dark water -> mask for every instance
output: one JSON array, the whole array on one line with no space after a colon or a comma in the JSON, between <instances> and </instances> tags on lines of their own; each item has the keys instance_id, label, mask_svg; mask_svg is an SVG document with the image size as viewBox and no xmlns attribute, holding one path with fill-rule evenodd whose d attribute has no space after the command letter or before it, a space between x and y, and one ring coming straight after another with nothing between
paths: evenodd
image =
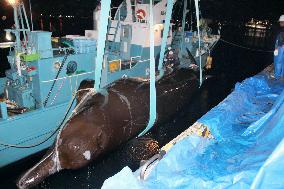
<instances>
[{"instance_id":1,"label":"dark water","mask_svg":"<svg viewBox=\"0 0 284 189\"><path fill-rule=\"evenodd\" d=\"M118 149L96 161L87 167L77 170L65 170L50 177L41 184L35 188L57 189L66 188L100 188L104 180L121 170L124 166L128 166L134 170L138 168L141 156L147 157L147 155L151 155L153 151L153 146L146 145L150 143L156 145L153 141L157 141L161 147L164 145L191 125L199 118L225 98L231 91L236 83L259 72L272 62L273 53L257 52L251 51L232 46L219 41L213 54L213 69L207 72L211 76L195 94L190 102L186 102L187 104L183 110L177 113L175 117L169 122L158 126L149 133L144 140L134 139ZM254 48L272 49L272 40L267 37L265 38L254 37L246 38L242 32L237 29L228 26L223 29L222 34L223 38L229 41L245 45L249 45ZM15 180L22 172L29 168L40 159L42 153L27 160L0 170L0 188L15 188Z\"/></svg>"}]
</instances>

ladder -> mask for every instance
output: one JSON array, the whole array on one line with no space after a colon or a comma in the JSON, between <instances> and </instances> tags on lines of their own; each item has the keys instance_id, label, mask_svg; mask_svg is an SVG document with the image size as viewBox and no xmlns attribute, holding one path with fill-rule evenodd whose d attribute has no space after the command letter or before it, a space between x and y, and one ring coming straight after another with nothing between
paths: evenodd
<instances>
[{"instance_id":1,"label":"ladder","mask_svg":"<svg viewBox=\"0 0 284 189\"><path fill-rule=\"evenodd\" d=\"M116 43L115 42L118 32L118 30L121 26L120 25L120 18L119 18L116 24L112 21L114 20L109 20L109 24L107 38L107 43L108 49L110 53L115 54L118 56L120 56L120 49ZM119 9L118 11L120 11Z\"/></svg>"},{"instance_id":2,"label":"ladder","mask_svg":"<svg viewBox=\"0 0 284 189\"><path fill-rule=\"evenodd\" d=\"M115 42L116 34L118 32L110 33L111 31L111 29L110 29L107 35L108 35L107 43L108 51L112 54L116 54L114 55L120 56L120 49L118 45L118 44L120 44Z\"/></svg>"},{"instance_id":3,"label":"ladder","mask_svg":"<svg viewBox=\"0 0 284 189\"><path fill-rule=\"evenodd\" d=\"M110 20L108 31L108 41L115 42L116 37L118 32L118 28L120 27L120 20L118 20L116 26L113 26L113 22L114 21Z\"/></svg>"}]
</instances>

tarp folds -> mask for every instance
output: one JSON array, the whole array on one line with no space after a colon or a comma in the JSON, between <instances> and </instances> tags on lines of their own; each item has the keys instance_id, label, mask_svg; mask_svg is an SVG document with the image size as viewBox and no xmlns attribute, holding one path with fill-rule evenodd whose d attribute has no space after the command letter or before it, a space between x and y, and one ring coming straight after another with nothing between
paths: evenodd
<instances>
[{"instance_id":1,"label":"tarp folds","mask_svg":"<svg viewBox=\"0 0 284 189\"><path fill-rule=\"evenodd\" d=\"M176 144L172 148L157 165L145 181L139 180L134 174L130 176L122 172L105 181L104 186L115 186L116 182L134 183L138 185L132 188L164 188L162 189L173 188L179 189L188 188L196 188L200 189L205 188L248 188L257 189L261 188L266 189L284 188L284 90L284 86L283 81L274 80L269 78L269 74L265 71L255 76L245 80L241 83L236 84L235 90L222 102L197 121L208 127L215 138L214 140L192 135L187 137Z\"/></svg>"}]
</instances>

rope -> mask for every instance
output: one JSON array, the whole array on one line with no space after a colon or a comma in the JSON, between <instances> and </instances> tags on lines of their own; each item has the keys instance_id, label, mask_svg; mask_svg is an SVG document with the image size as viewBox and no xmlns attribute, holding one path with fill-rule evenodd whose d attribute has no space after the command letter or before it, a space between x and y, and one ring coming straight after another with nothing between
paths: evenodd
<instances>
[{"instance_id":1,"label":"rope","mask_svg":"<svg viewBox=\"0 0 284 189\"><path fill-rule=\"evenodd\" d=\"M76 97L78 93L78 92L86 90L91 90L89 89L80 89L82 90L78 90L73 96L69 104L66 112L63 119L58 126L50 135L51 136L49 136L40 142L37 143L32 145L27 146L23 146L14 144L10 144L0 141L0 145L8 147L18 148L22 149L27 148L31 148L36 147L46 142L56 134L60 129L65 122L70 111L75 101Z\"/></svg>"},{"instance_id":2,"label":"rope","mask_svg":"<svg viewBox=\"0 0 284 189\"><path fill-rule=\"evenodd\" d=\"M241 45L231 42L228 41L221 38L220 37L220 41L221 41L230 45L240 48L252 51L259 52L273 53L275 51L271 50L264 50L251 48Z\"/></svg>"},{"instance_id":3,"label":"rope","mask_svg":"<svg viewBox=\"0 0 284 189\"><path fill-rule=\"evenodd\" d=\"M8 147L19 148L21 149L26 148L31 148L36 147L46 142L51 138L54 136L64 123L67 117L76 98L74 97L71 102L70 106L69 106L67 111L63 119L59 125L50 135L51 136L49 136L40 142L39 143L27 146L22 146L13 144L3 143L5 142L0 142L0 145Z\"/></svg>"},{"instance_id":4,"label":"rope","mask_svg":"<svg viewBox=\"0 0 284 189\"><path fill-rule=\"evenodd\" d=\"M53 82L51 87L45 100L43 104L44 106L45 108L47 104L52 92L58 78L64 66L65 62L66 62L69 55L69 50L66 50L66 55L64 57L59 69Z\"/></svg>"}]
</instances>

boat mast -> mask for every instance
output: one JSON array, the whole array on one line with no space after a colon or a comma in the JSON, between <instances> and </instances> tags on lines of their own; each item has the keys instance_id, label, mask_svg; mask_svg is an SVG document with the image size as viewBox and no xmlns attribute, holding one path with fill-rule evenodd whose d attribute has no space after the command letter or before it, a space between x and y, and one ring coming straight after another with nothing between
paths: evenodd
<instances>
[{"instance_id":1,"label":"boat mast","mask_svg":"<svg viewBox=\"0 0 284 189\"><path fill-rule=\"evenodd\" d=\"M8 0L8 2L12 5L13 9L14 18L15 28L14 30L9 30L14 33L16 38L16 45L15 49L17 52L21 51L21 47L20 34L20 28L18 16L18 2L14 0L15 1L11 0Z\"/></svg>"},{"instance_id":2,"label":"boat mast","mask_svg":"<svg viewBox=\"0 0 284 189\"><path fill-rule=\"evenodd\" d=\"M33 18L32 9L31 0L29 0L29 4L30 14L30 18L31 22L32 32L34 29Z\"/></svg>"},{"instance_id":3,"label":"boat mast","mask_svg":"<svg viewBox=\"0 0 284 189\"><path fill-rule=\"evenodd\" d=\"M14 17L14 22L15 24L14 29L8 29L4 31L9 32L11 32L15 34L16 40L16 44L15 48L17 51L18 52L22 52L26 49L22 47L21 42L20 35L21 37L21 31L25 40L24 42L26 47L27 43L27 32L30 32L30 28L29 23L23 2L19 0L7 0L9 4L13 7Z\"/></svg>"},{"instance_id":4,"label":"boat mast","mask_svg":"<svg viewBox=\"0 0 284 189\"><path fill-rule=\"evenodd\" d=\"M21 76L21 70L20 59L20 55L26 52L27 52L28 45L28 41L27 36L28 32L30 32L30 28L25 9L24 4L21 0L7 0L8 3L13 7L14 19L14 28L12 29L6 29L5 31L9 33L13 32L16 38L16 42L14 46L15 52L15 57L14 62L16 66L17 71L19 76ZM23 46L21 43L21 34L23 35L24 39L23 43L25 44Z\"/></svg>"}]
</instances>

